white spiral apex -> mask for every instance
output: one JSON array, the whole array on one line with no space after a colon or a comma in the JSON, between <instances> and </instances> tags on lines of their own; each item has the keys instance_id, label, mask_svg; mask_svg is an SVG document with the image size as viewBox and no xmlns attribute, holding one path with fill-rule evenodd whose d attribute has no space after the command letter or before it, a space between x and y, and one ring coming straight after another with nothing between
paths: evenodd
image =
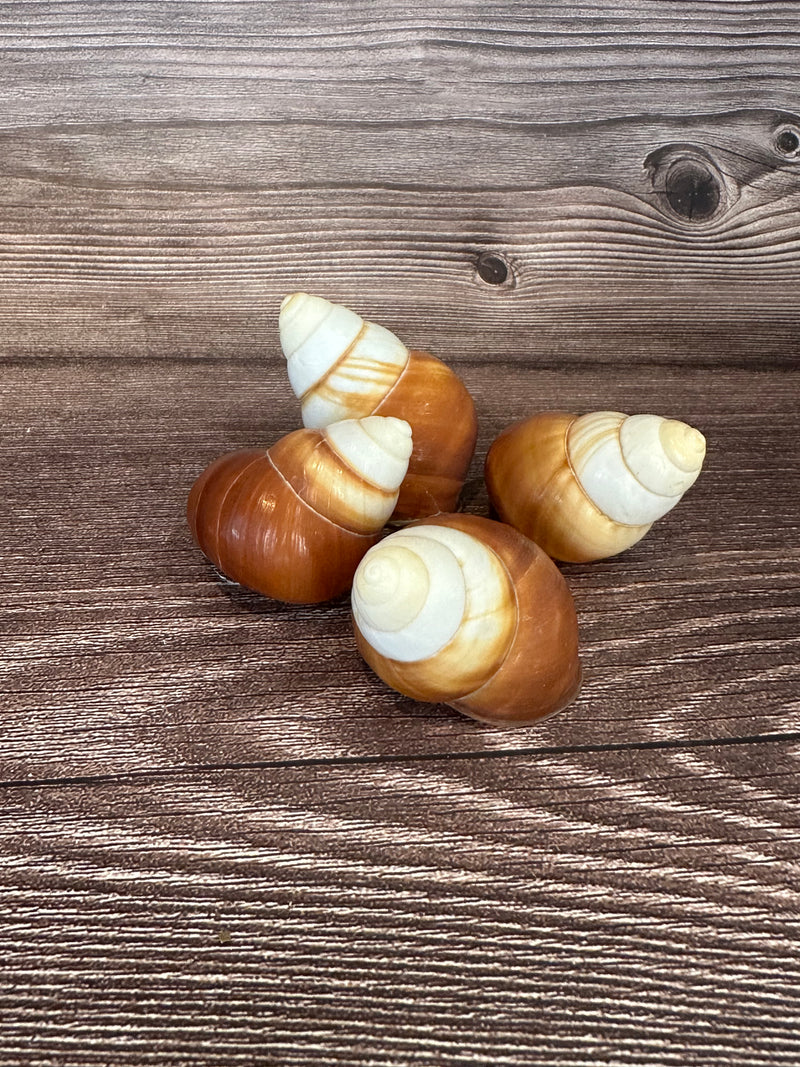
<instances>
[{"instance_id":1,"label":"white spiral apex","mask_svg":"<svg viewBox=\"0 0 800 1067\"><path fill-rule=\"evenodd\" d=\"M352 592L352 610L359 631L380 655L400 662L409 663L428 659L449 645L452 660L467 673L473 673L476 658L507 643L513 630L513 612L509 612L509 598L513 599L506 568L492 550L462 531L438 525L420 525L397 531L369 550L356 571Z\"/></svg>"},{"instance_id":2,"label":"white spiral apex","mask_svg":"<svg viewBox=\"0 0 800 1067\"><path fill-rule=\"evenodd\" d=\"M370 416L363 419L348 419L329 425L324 433L335 452L357 473L372 485L390 492L396 492L405 476L412 449L412 439L411 428L406 421L392 417Z\"/></svg>"},{"instance_id":3,"label":"white spiral apex","mask_svg":"<svg viewBox=\"0 0 800 1067\"><path fill-rule=\"evenodd\" d=\"M408 361L409 351L395 335L380 325L368 322L347 307L298 291L282 301L279 317L280 344L287 361L287 373L294 392L300 400L304 426L318 428L346 418L369 415L394 383Z\"/></svg>"},{"instance_id":4,"label":"white spiral apex","mask_svg":"<svg viewBox=\"0 0 800 1067\"><path fill-rule=\"evenodd\" d=\"M631 526L641 526L653 523L673 508L699 475L705 455L705 439L699 431L682 422L650 414L627 416L618 412L594 412L575 419L568 430L567 449L570 463L584 491L596 506L612 521Z\"/></svg>"},{"instance_id":5,"label":"white spiral apex","mask_svg":"<svg viewBox=\"0 0 800 1067\"><path fill-rule=\"evenodd\" d=\"M364 419L343 420L319 431L329 448L315 450L307 457L306 480L314 485L314 495L321 510L356 529L380 530L390 517L395 507L402 481L405 477L412 448L411 427L404 420L391 417L371 416Z\"/></svg>"}]
</instances>

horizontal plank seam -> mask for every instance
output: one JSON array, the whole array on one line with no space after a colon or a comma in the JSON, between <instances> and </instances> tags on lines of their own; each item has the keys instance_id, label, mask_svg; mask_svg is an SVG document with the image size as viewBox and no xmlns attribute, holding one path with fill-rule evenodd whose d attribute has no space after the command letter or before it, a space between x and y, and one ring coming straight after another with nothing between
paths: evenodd
<instances>
[{"instance_id":1,"label":"horizontal plank seam","mask_svg":"<svg viewBox=\"0 0 800 1067\"><path fill-rule=\"evenodd\" d=\"M588 745L542 746L504 750L474 750L462 752L385 755L339 756L302 759L296 758L205 764L189 767L179 767L82 776L78 775L32 779L13 779L0 783L0 789L21 789L51 786L93 785L197 776L212 773L222 774L237 771L301 768L324 766L328 767L427 762L447 762L457 760L475 760L630 751L676 750L800 742L800 731L775 734L761 734L736 737L628 742Z\"/></svg>"}]
</instances>

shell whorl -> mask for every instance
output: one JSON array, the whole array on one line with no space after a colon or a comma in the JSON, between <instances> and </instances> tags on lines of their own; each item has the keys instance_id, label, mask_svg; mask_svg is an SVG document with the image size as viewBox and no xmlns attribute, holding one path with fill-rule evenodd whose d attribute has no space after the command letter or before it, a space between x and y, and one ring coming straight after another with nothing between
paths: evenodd
<instances>
[{"instance_id":1,"label":"shell whorl","mask_svg":"<svg viewBox=\"0 0 800 1067\"><path fill-rule=\"evenodd\" d=\"M408 362L409 350L390 330L367 321L347 307L298 291L282 301L279 317L280 344L287 361L287 373L293 390L301 402L302 419L305 426L319 428L344 419L369 415L390 389Z\"/></svg>"},{"instance_id":2,"label":"shell whorl","mask_svg":"<svg viewBox=\"0 0 800 1067\"><path fill-rule=\"evenodd\" d=\"M369 551L356 572L351 595L356 642L364 659L387 684L413 699L446 703L469 716L485 722L508 725L530 723L565 707L577 696L581 676L576 615L572 598L561 572L537 545L509 526L473 515L451 513L438 515L394 533Z\"/></svg>"},{"instance_id":3,"label":"shell whorl","mask_svg":"<svg viewBox=\"0 0 800 1067\"><path fill-rule=\"evenodd\" d=\"M604 515L616 523L632 526L650 525L673 508L699 475L705 454L705 439L699 431L680 421L647 414L630 416L617 412L594 412L574 419L568 430L566 446L570 464L585 493Z\"/></svg>"},{"instance_id":4,"label":"shell whorl","mask_svg":"<svg viewBox=\"0 0 800 1067\"><path fill-rule=\"evenodd\" d=\"M412 449L412 435L410 425L404 420L394 417L370 416L362 419L343 420L326 427L323 433L333 449L352 469L376 487L393 492L397 490L405 475Z\"/></svg>"},{"instance_id":5,"label":"shell whorl","mask_svg":"<svg viewBox=\"0 0 800 1067\"><path fill-rule=\"evenodd\" d=\"M369 547L378 541L381 529L394 509L411 450L411 427L402 420L377 416L339 424L324 431L308 428L296 430L276 441L269 450L257 449L229 453L208 466L193 485L187 504L187 517L194 539L203 552L228 578L274 598L312 604L348 591L358 563Z\"/></svg>"},{"instance_id":6,"label":"shell whorl","mask_svg":"<svg viewBox=\"0 0 800 1067\"><path fill-rule=\"evenodd\" d=\"M440 687L431 699L455 699L474 690L488 678L506 654L516 627L516 601L507 570L498 556L478 539L458 529L422 524L403 529L384 539L366 554L355 575L351 597L354 620L362 636L378 654L402 664L429 663Z\"/></svg>"},{"instance_id":7,"label":"shell whorl","mask_svg":"<svg viewBox=\"0 0 800 1067\"><path fill-rule=\"evenodd\" d=\"M628 549L646 535L654 521L672 509L699 474L705 452L704 435L683 423L653 415L628 416L614 411L602 411L580 416L564 411L542 411L506 428L492 443L486 456L485 475L490 502L497 515L539 545L552 558L573 563L609 558Z\"/></svg>"},{"instance_id":8,"label":"shell whorl","mask_svg":"<svg viewBox=\"0 0 800 1067\"><path fill-rule=\"evenodd\" d=\"M471 395L457 374L432 354L407 347L388 329L367 321L348 308L300 291L284 298L279 315L280 336L290 382L301 403L302 422L308 428L321 428L348 418L363 418L371 415L392 416L407 420L412 428L414 446L393 516L396 521L408 521L455 509L476 444L477 418Z\"/></svg>"},{"instance_id":9,"label":"shell whorl","mask_svg":"<svg viewBox=\"0 0 800 1067\"><path fill-rule=\"evenodd\" d=\"M364 419L343 420L321 430L303 429L287 436L269 450L270 458L276 469L301 498L321 516L345 528L364 533L379 531L394 509L412 450L411 427L400 418L371 416Z\"/></svg>"}]
</instances>

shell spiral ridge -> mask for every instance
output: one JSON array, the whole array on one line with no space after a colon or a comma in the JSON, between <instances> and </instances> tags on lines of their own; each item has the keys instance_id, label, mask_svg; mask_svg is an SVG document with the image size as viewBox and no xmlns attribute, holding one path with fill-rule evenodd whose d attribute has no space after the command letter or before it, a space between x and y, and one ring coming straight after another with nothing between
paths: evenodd
<instances>
[{"instance_id":1,"label":"shell spiral ridge","mask_svg":"<svg viewBox=\"0 0 800 1067\"><path fill-rule=\"evenodd\" d=\"M705 440L701 432L679 421L654 415L627 415L612 410L578 416L567 412L540 412L505 429L490 446L485 463L485 477L491 505L498 516L540 545L553 558L569 562L585 562L610 557L628 549L646 534L651 525L674 507L699 475L705 453Z\"/></svg>"},{"instance_id":2,"label":"shell spiral ridge","mask_svg":"<svg viewBox=\"0 0 800 1067\"><path fill-rule=\"evenodd\" d=\"M410 525L383 540L366 554L355 575L351 597L356 640L363 657L382 679L398 691L419 700L444 702L483 722L510 724L533 722L566 706L576 697L580 682L577 621L571 596L561 573L540 549L511 528L478 516L445 514ZM373 585L380 586L380 596L373 596Z\"/></svg>"},{"instance_id":3,"label":"shell spiral ridge","mask_svg":"<svg viewBox=\"0 0 800 1067\"><path fill-rule=\"evenodd\" d=\"M279 330L290 382L300 401L303 425L320 428L345 419L378 415L405 419L412 427L413 449L393 517L400 522L455 509L477 441L477 417L471 396L461 379L444 363L429 353L409 349L390 330L366 320L344 306L301 292L285 297L279 316Z\"/></svg>"},{"instance_id":4,"label":"shell spiral ridge","mask_svg":"<svg viewBox=\"0 0 800 1067\"><path fill-rule=\"evenodd\" d=\"M596 412L576 418L569 428L567 446L570 464L589 499L612 521L630 526L650 525L674 507L699 474L705 452L705 441L701 433L684 423L654 415L627 416L614 412Z\"/></svg>"},{"instance_id":5,"label":"shell spiral ridge","mask_svg":"<svg viewBox=\"0 0 800 1067\"><path fill-rule=\"evenodd\" d=\"M367 425L341 426L331 433L309 429L297 430L280 439L268 450L245 450L220 457L199 476L188 497L187 517L195 542L216 567L231 580L276 599L313 604L347 592L360 559L377 539L395 504L411 446L408 423L376 417Z\"/></svg>"}]
</instances>

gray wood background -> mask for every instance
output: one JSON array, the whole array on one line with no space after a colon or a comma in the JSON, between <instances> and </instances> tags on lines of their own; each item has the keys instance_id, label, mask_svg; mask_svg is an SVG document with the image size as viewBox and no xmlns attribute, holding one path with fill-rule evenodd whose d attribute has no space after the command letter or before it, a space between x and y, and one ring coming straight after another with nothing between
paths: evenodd
<instances>
[{"instance_id":1,"label":"gray wood background","mask_svg":"<svg viewBox=\"0 0 800 1067\"><path fill-rule=\"evenodd\" d=\"M60 2L0 3L0 567L0 939L0 1062L4 1067L428 1065L794 1067L800 1062L798 532L800 257L800 6L795 2L476 2ZM272 441L298 424L276 333L281 296L299 287L343 302L448 361L470 386L480 414L480 437L462 506L485 514L482 461L491 439L510 421L540 408L651 410L693 421L709 438L707 468L683 504L623 557L564 569L579 611L586 684L573 707L533 729L499 731L389 692L357 657L345 602L293 609L221 583L192 544L183 518L187 490L203 466L225 450Z\"/></svg>"}]
</instances>

